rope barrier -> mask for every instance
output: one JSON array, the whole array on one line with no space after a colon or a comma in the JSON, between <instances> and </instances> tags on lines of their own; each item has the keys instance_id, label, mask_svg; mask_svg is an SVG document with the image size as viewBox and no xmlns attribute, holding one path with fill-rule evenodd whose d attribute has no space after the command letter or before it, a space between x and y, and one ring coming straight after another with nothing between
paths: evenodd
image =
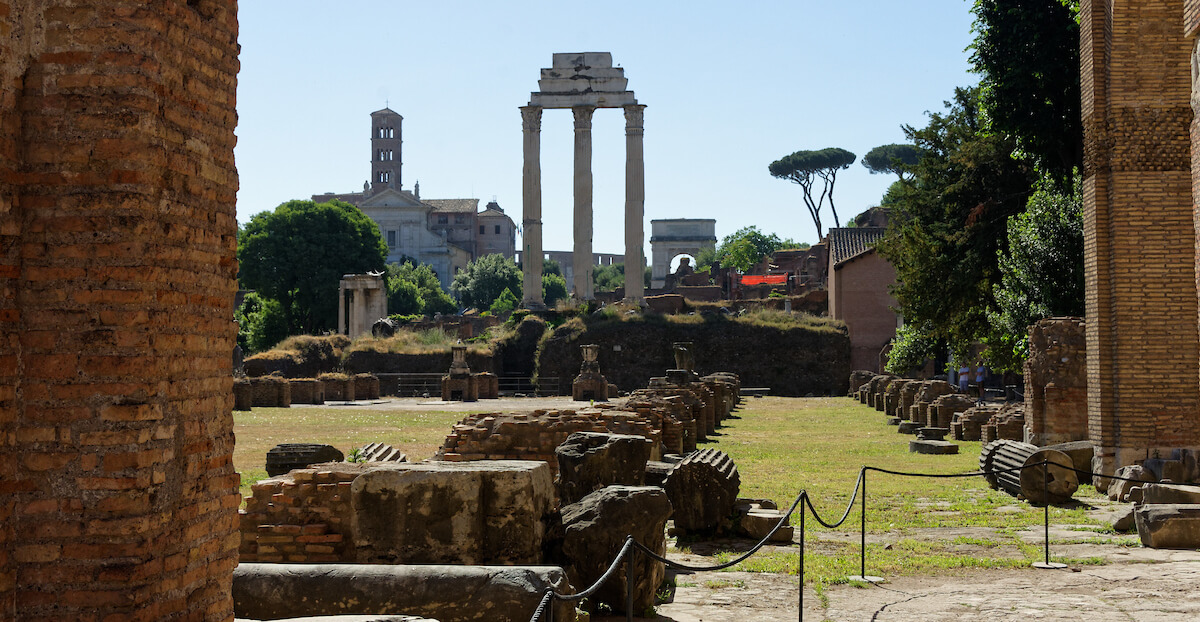
<instances>
[{"instance_id":1,"label":"rope barrier","mask_svg":"<svg viewBox=\"0 0 1200 622\"><path fill-rule=\"evenodd\" d=\"M861 467L852 494L842 515L837 521L829 522L821 517L806 490L800 492L788 510L770 532L745 553L728 562L711 566L692 566L671 560L658 554L638 541L631 535L627 536L625 543L603 575L584 591L568 595L559 594L551 588L547 589L529 622L540 622L543 615L553 622L553 608L549 606L553 600L578 601L596 592L615 572L622 560L629 557L626 567L627 600L626 607L627 620L632 622L633 582L633 552L639 552L671 569L692 572L709 572L722 570L738 565L760 551L782 527L788 524L795 511L800 508L800 533L798 570L799 584L799 620L803 620L804 563L806 536L806 507L821 526L833 529L845 524L861 492L860 553L860 579L874 583L865 573L866 557L866 507L867 501L866 472L871 471L895 476L940 479L976 477L1021 471L1030 468L1042 467L1044 484L1048 487L1048 470L1051 465L1095 478L1142 483L1153 483L1138 479L1098 473L1064 466L1045 460L1039 462L1005 469L979 470L963 473L946 474L905 472L869 466ZM1051 563L1049 549L1049 503L1044 503L1044 561L1033 564L1040 568L1062 568L1066 565ZM1181 483L1173 485L1200 488L1200 484Z\"/></svg>"}]
</instances>

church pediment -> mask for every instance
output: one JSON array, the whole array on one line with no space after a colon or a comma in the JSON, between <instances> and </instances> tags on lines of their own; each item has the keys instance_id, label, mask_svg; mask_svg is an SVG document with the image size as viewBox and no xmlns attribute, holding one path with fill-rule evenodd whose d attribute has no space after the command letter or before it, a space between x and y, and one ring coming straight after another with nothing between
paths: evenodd
<instances>
[{"instance_id":1,"label":"church pediment","mask_svg":"<svg viewBox=\"0 0 1200 622\"><path fill-rule=\"evenodd\" d=\"M360 209L381 208L418 209L427 211L431 208L424 204L411 193L407 191L386 188L360 202Z\"/></svg>"}]
</instances>

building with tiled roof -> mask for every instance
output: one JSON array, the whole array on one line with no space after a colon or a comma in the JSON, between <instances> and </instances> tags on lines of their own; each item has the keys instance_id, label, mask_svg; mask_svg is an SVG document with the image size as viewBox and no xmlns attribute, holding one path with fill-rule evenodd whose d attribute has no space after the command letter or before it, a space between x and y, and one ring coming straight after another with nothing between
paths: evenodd
<instances>
[{"instance_id":1,"label":"building with tiled roof","mask_svg":"<svg viewBox=\"0 0 1200 622\"><path fill-rule=\"evenodd\" d=\"M312 200L322 202L337 199L355 205L376 223L388 248L387 262L398 262L408 258L430 265L438 276L443 288L448 290L456 272L466 267L467 263L485 254L497 253L509 258L514 257L516 226L494 200L480 213L479 199L469 198L444 199L421 199L419 183L410 192L402 188L401 125L403 118L396 111L385 109L371 113L371 179L364 183L363 192L314 194Z\"/></svg>"},{"instance_id":2,"label":"building with tiled roof","mask_svg":"<svg viewBox=\"0 0 1200 622\"><path fill-rule=\"evenodd\" d=\"M829 254L827 284L829 299L829 315L846 323L851 344L851 368L880 372L885 364L883 352L894 337L901 320L894 310L897 304L890 291L896 279L895 268L875 250L875 246L886 234L886 227L831 228L826 239Z\"/></svg>"}]
</instances>

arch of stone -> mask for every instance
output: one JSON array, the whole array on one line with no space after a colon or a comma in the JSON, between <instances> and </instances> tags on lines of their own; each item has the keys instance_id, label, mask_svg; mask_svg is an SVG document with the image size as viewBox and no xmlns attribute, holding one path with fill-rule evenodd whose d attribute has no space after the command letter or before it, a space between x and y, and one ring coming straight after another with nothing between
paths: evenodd
<instances>
[{"instance_id":1,"label":"arch of stone","mask_svg":"<svg viewBox=\"0 0 1200 622\"><path fill-rule=\"evenodd\" d=\"M652 256L651 289L664 288L671 263L676 256L683 254L690 255L694 260L704 249L716 249L715 219L656 219L651 222L651 250Z\"/></svg>"},{"instance_id":2,"label":"arch of stone","mask_svg":"<svg viewBox=\"0 0 1200 622\"><path fill-rule=\"evenodd\" d=\"M540 147L541 116L544 109L570 109L574 116L574 233L572 294L578 300L594 300L592 275L593 195L591 126L593 114L597 108L623 108L626 119L626 161L625 266L643 266L644 165L643 154L643 114L645 106L638 103L633 92L628 90L622 67L613 67L611 53L553 53L552 67L542 69L538 92L532 93L528 105L522 107L523 137L523 306L534 309L545 308L541 283L543 258ZM641 279L626 279L625 300L641 304L645 295Z\"/></svg>"}]
</instances>

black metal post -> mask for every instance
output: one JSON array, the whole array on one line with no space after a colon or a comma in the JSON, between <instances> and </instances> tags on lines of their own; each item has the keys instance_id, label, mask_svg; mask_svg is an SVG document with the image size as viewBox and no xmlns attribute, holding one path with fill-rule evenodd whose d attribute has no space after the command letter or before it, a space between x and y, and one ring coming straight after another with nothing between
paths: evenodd
<instances>
[{"instance_id":1,"label":"black metal post","mask_svg":"<svg viewBox=\"0 0 1200 622\"><path fill-rule=\"evenodd\" d=\"M804 599L805 579L804 574L805 552L805 515L806 511L804 505L806 500L802 494L800 509L801 510L800 519L800 546L798 571L799 583L799 621L803 622L804 609Z\"/></svg>"},{"instance_id":2,"label":"black metal post","mask_svg":"<svg viewBox=\"0 0 1200 622\"><path fill-rule=\"evenodd\" d=\"M626 603L626 618L627 622L633 622L633 607L634 579L633 560L636 550L631 547L625 560L626 568L626 582L627 586Z\"/></svg>"},{"instance_id":3,"label":"black metal post","mask_svg":"<svg viewBox=\"0 0 1200 622\"><path fill-rule=\"evenodd\" d=\"M1048 524L1049 507L1048 476L1048 468L1049 460L1047 459L1042 463L1044 482L1044 496L1043 500L1044 508L1044 550L1045 554L1044 561L1048 568L1050 563Z\"/></svg>"},{"instance_id":4,"label":"black metal post","mask_svg":"<svg viewBox=\"0 0 1200 622\"><path fill-rule=\"evenodd\" d=\"M862 493L861 506L860 559L860 576L864 581L867 576L865 572L865 534L866 516L867 494L866 470L865 466L861 472L861 489Z\"/></svg>"}]
</instances>

